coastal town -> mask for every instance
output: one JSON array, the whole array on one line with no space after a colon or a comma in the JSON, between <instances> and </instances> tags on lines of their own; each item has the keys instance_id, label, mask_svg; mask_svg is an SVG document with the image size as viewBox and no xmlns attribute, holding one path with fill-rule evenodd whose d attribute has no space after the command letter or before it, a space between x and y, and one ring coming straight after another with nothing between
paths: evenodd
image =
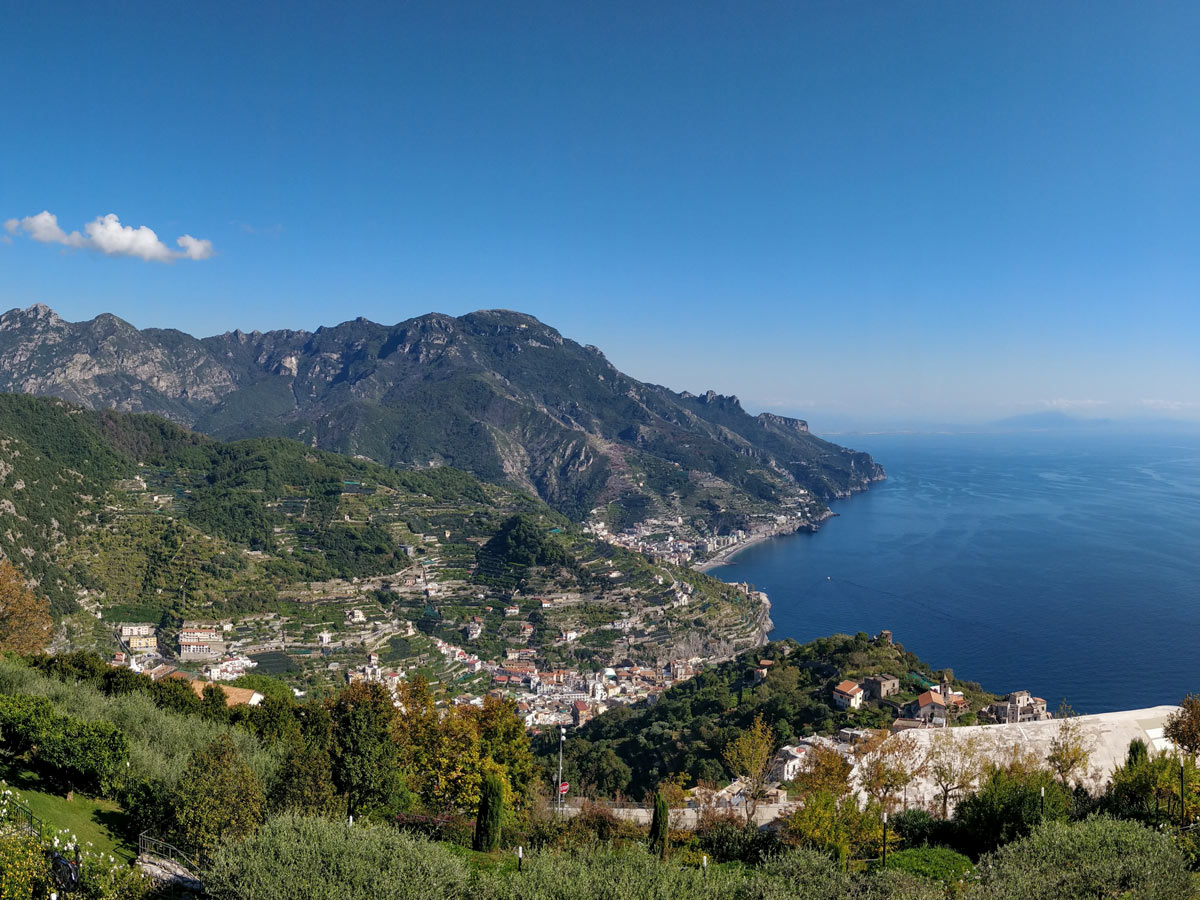
<instances>
[{"instance_id":1,"label":"coastal town","mask_svg":"<svg viewBox=\"0 0 1200 900\"><path fill-rule=\"evenodd\" d=\"M682 516L666 517L651 517L618 531L612 531L596 509L583 530L612 545L643 554L652 559L704 571L724 563L736 553L769 538L818 528L821 521L833 515L827 508L810 508L811 499L801 487L797 497L784 499L777 513L744 513L745 527L734 528L723 534L714 533L709 525L702 521L687 522Z\"/></svg>"}]
</instances>

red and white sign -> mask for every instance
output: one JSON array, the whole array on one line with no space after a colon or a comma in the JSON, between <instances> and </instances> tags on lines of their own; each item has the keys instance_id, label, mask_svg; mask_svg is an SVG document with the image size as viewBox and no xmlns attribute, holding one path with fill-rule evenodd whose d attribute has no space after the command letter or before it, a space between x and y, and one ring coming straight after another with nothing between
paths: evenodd
<instances>
[{"instance_id":1,"label":"red and white sign","mask_svg":"<svg viewBox=\"0 0 1200 900\"><path fill-rule=\"evenodd\" d=\"M565 781L560 783L559 788L559 794L564 795L568 793L569 787L569 783Z\"/></svg>"}]
</instances>

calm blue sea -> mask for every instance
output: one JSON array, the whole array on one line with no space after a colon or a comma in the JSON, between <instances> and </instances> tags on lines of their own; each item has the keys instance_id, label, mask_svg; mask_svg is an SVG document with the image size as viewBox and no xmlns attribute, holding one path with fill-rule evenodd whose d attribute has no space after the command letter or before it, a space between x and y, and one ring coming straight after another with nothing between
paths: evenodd
<instances>
[{"instance_id":1,"label":"calm blue sea","mask_svg":"<svg viewBox=\"0 0 1200 900\"><path fill-rule=\"evenodd\" d=\"M832 507L839 514L815 534L776 538L743 551L711 575L727 581L749 581L770 594L776 637L806 640L836 632L893 630L896 640L927 661L996 692L1026 688L1055 706L1064 698L1081 713L1175 703L1188 691L1200 692L1200 435L1117 436L1036 434L843 436L837 441L871 453L888 471L889 480Z\"/></svg>"}]
</instances>

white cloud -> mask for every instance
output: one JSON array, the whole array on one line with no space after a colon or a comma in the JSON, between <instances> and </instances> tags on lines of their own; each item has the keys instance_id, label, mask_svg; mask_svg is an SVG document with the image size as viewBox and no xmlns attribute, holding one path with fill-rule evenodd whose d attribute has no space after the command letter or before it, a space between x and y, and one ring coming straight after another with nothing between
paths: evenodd
<instances>
[{"instance_id":1,"label":"white cloud","mask_svg":"<svg viewBox=\"0 0 1200 900\"><path fill-rule=\"evenodd\" d=\"M181 247L184 255L193 260L201 260L210 258L213 253L213 246L211 240L197 239L186 233L177 239L176 243Z\"/></svg>"},{"instance_id":2,"label":"white cloud","mask_svg":"<svg viewBox=\"0 0 1200 900\"><path fill-rule=\"evenodd\" d=\"M47 211L43 211L34 216L27 216L20 220L20 227L35 240L44 243L58 243L70 246L82 246L84 240L77 230L69 235L64 232L57 222L57 217Z\"/></svg>"},{"instance_id":3,"label":"white cloud","mask_svg":"<svg viewBox=\"0 0 1200 900\"><path fill-rule=\"evenodd\" d=\"M34 240L45 243L55 243L70 247L90 249L111 256L133 256L147 261L168 262L185 258L195 260L209 259L213 254L212 242L185 234L176 240L180 250L173 250L163 243L152 229L146 226L134 227L121 224L117 215L112 213L98 217L84 226L84 235L78 231L66 232L60 227L56 216L48 211L43 211L34 216L7 220L3 225L10 234L17 234L22 231Z\"/></svg>"},{"instance_id":4,"label":"white cloud","mask_svg":"<svg viewBox=\"0 0 1200 900\"><path fill-rule=\"evenodd\" d=\"M127 256L135 256L148 261L169 261L172 257L172 252L158 238L155 232L147 226L134 227L121 225L117 216L111 213L86 224L85 229L92 247L108 255Z\"/></svg>"}]
</instances>

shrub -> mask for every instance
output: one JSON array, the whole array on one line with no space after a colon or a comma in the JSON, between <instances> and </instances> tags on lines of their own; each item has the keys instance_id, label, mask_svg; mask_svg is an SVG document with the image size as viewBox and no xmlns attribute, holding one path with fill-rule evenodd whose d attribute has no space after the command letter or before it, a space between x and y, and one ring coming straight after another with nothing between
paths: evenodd
<instances>
[{"instance_id":1,"label":"shrub","mask_svg":"<svg viewBox=\"0 0 1200 900\"><path fill-rule=\"evenodd\" d=\"M925 846L924 847L902 850L889 855L887 862L887 868L906 872L924 878L944 882L954 882L963 880L971 873L973 866L968 857L947 848Z\"/></svg>"},{"instance_id":2,"label":"shrub","mask_svg":"<svg viewBox=\"0 0 1200 900\"><path fill-rule=\"evenodd\" d=\"M543 852L530 854L521 874L492 875L478 880L474 886L473 900L643 900L647 898L677 898L689 900L715 900L737 896L736 891L742 879L711 871L707 878L697 869L685 869L662 863L642 850L598 850L589 852L562 854Z\"/></svg>"},{"instance_id":3,"label":"shrub","mask_svg":"<svg viewBox=\"0 0 1200 900\"><path fill-rule=\"evenodd\" d=\"M585 801L577 814L568 821L566 828L566 838L569 843L579 845L595 841L606 843L616 839L622 832L622 823L609 808L595 802Z\"/></svg>"},{"instance_id":4,"label":"shrub","mask_svg":"<svg viewBox=\"0 0 1200 900\"><path fill-rule=\"evenodd\" d=\"M701 816L696 828L696 844L718 862L737 861L753 864L760 862L779 850L781 846L778 836L773 832L759 831L754 825L747 825L742 817L734 813L721 813L705 811Z\"/></svg>"},{"instance_id":5,"label":"shrub","mask_svg":"<svg viewBox=\"0 0 1200 900\"><path fill-rule=\"evenodd\" d=\"M343 900L453 900L472 896L465 864L442 846L406 835L384 825L349 825L322 819L285 816L272 819L245 841L221 848L204 873L205 889L214 900Z\"/></svg>"},{"instance_id":6,"label":"shrub","mask_svg":"<svg viewBox=\"0 0 1200 900\"><path fill-rule=\"evenodd\" d=\"M7 900L31 900L44 895L47 871L42 850L37 840L21 832L0 830L0 898Z\"/></svg>"},{"instance_id":7,"label":"shrub","mask_svg":"<svg viewBox=\"0 0 1200 900\"><path fill-rule=\"evenodd\" d=\"M906 848L934 845L955 846L957 828L954 822L940 819L921 809L911 808L896 815L891 819L890 826Z\"/></svg>"},{"instance_id":8,"label":"shrub","mask_svg":"<svg viewBox=\"0 0 1200 900\"><path fill-rule=\"evenodd\" d=\"M242 759L229 735L224 733L205 749L193 755L186 774L175 791L174 804L176 811L176 839L184 849L209 855L222 843L228 840L237 840L251 833L261 820L264 800L261 784L250 766Z\"/></svg>"},{"instance_id":9,"label":"shrub","mask_svg":"<svg viewBox=\"0 0 1200 900\"><path fill-rule=\"evenodd\" d=\"M953 816L958 828L957 838L960 848L974 857L1025 836L1043 820L1041 789L1045 791L1045 820L1062 820L1068 817L1073 805L1072 794L1048 772L1021 773L999 770L994 772L977 793L968 796L959 803Z\"/></svg>"},{"instance_id":10,"label":"shrub","mask_svg":"<svg viewBox=\"0 0 1200 900\"><path fill-rule=\"evenodd\" d=\"M1196 896L1193 879L1170 837L1133 822L1097 816L1080 823L1046 822L1027 837L1009 844L981 862L982 883L972 897L981 900L1080 900L1099 897L1127 897L1133 900L1182 900Z\"/></svg>"},{"instance_id":11,"label":"shrub","mask_svg":"<svg viewBox=\"0 0 1200 900\"><path fill-rule=\"evenodd\" d=\"M655 793L653 815L649 835L650 852L662 859L666 859L669 845L669 811L666 799L661 791Z\"/></svg>"},{"instance_id":12,"label":"shrub","mask_svg":"<svg viewBox=\"0 0 1200 900\"><path fill-rule=\"evenodd\" d=\"M817 851L803 848L789 850L766 860L761 870L764 874L780 880L796 896L807 898L841 897L847 891L849 879L828 856Z\"/></svg>"}]
</instances>

